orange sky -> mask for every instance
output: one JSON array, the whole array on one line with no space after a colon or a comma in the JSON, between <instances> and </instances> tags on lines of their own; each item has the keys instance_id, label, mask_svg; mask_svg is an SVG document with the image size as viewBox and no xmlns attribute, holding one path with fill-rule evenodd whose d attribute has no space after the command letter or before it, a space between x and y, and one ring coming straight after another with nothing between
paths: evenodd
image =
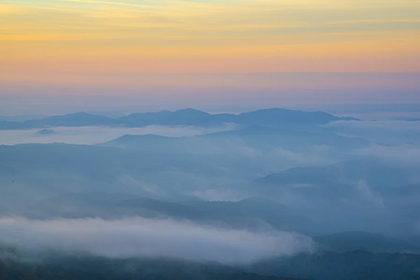
<instances>
[{"instance_id":1,"label":"orange sky","mask_svg":"<svg viewBox=\"0 0 420 280\"><path fill-rule=\"evenodd\" d=\"M245 88L280 89L330 89L345 88L392 89L405 88L411 90L420 88L417 76L369 76L365 78L361 75L342 78L304 76L303 80L272 76L229 76L222 73L284 73L295 72L338 73L420 73L420 1L414 0L182 0L1 0L0 5L0 88L0 97L17 93L6 89L15 86L93 86L98 88L110 86L157 87ZM18 93L30 94L27 87Z\"/></svg>"},{"instance_id":2,"label":"orange sky","mask_svg":"<svg viewBox=\"0 0 420 280\"><path fill-rule=\"evenodd\" d=\"M420 72L420 0L287 0L163 1L125 0L121 1L63 0L42 1L38 0L5 0L0 5L0 71L24 72L51 71L80 72L256 72L296 71L385 72Z\"/></svg>"}]
</instances>

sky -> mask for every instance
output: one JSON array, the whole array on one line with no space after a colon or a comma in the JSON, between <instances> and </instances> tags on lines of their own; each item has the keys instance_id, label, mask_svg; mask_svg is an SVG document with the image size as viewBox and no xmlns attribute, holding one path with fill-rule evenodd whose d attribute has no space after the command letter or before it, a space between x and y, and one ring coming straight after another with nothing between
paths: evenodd
<instances>
[{"instance_id":1,"label":"sky","mask_svg":"<svg viewBox=\"0 0 420 280\"><path fill-rule=\"evenodd\" d=\"M257 104L261 106L335 103L420 103L420 0L209 0L205 1L149 0L0 0L0 114L32 113L60 106L69 110L77 106L138 109L191 106L214 108L221 104L238 104L243 107Z\"/></svg>"}]
</instances>

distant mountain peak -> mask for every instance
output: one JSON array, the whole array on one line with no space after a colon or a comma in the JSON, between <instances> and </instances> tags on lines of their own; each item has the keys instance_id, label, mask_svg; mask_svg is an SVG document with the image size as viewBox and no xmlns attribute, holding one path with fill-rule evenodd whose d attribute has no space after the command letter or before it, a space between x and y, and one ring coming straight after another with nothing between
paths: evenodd
<instances>
[{"instance_id":1,"label":"distant mountain peak","mask_svg":"<svg viewBox=\"0 0 420 280\"><path fill-rule=\"evenodd\" d=\"M86 112L82 111L79 112L67 114L68 116L71 115L79 115L84 116L89 115L93 115L95 114L90 114Z\"/></svg>"},{"instance_id":2,"label":"distant mountain peak","mask_svg":"<svg viewBox=\"0 0 420 280\"><path fill-rule=\"evenodd\" d=\"M18 123L0 123L0 129L44 128L44 127L67 126L83 126L124 125L130 127L142 127L152 125L174 126L178 125L197 126L205 127L212 126L220 126L229 123L234 123L239 125L250 126L257 125L262 126L288 128L294 128L297 126L313 126L326 124L333 121L342 120L355 120L357 119L346 117L338 117L325 112L310 112L280 108L269 108L238 114L212 114L189 107L174 111L163 110L158 112L136 113L117 118L113 118L106 116L88 113L83 111L64 115L53 116L41 119L31 120Z\"/></svg>"},{"instance_id":3,"label":"distant mountain peak","mask_svg":"<svg viewBox=\"0 0 420 280\"><path fill-rule=\"evenodd\" d=\"M177 114L184 114L197 115L208 116L212 116L212 115L207 113L207 112L202 111L191 108L184 108L186 109L181 109L174 112L172 113Z\"/></svg>"}]
</instances>

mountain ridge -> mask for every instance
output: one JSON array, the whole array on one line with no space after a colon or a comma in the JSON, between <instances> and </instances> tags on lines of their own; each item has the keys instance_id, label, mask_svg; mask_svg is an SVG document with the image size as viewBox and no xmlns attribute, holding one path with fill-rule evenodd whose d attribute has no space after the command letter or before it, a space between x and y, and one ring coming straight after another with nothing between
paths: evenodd
<instances>
[{"instance_id":1,"label":"mountain ridge","mask_svg":"<svg viewBox=\"0 0 420 280\"><path fill-rule=\"evenodd\" d=\"M180 109L182 110L171 111L165 110L157 112L135 113L117 118L113 118L101 115L80 112L63 115L52 116L40 119L26 120L21 122L5 121L0 121L0 130L19 129L44 128L62 126L113 126L117 125L129 127L142 127L150 125L162 125L169 126L173 125L198 126L217 126L226 123L234 123L242 125L268 125L272 126L307 125L320 125L339 120L359 120L351 117L338 117L325 112L312 112L279 108L260 109L255 111L245 112L237 115L233 114L225 113L212 114L191 108Z\"/></svg>"}]
</instances>

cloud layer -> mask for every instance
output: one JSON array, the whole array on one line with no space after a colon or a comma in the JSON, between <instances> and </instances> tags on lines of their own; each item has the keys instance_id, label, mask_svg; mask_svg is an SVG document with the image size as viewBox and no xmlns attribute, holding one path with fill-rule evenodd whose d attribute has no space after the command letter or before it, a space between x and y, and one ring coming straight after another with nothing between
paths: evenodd
<instances>
[{"instance_id":1,"label":"cloud layer","mask_svg":"<svg viewBox=\"0 0 420 280\"><path fill-rule=\"evenodd\" d=\"M198 225L193 223L173 220L156 220L140 218L134 218L118 220L88 219L72 220L68 219L43 221L12 217L0 219L0 243L11 245L28 252L41 252L45 250L52 250L67 254L78 253L89 253L94 255L115 258L146 257L165 257L196 261L213 261L225 263L248 263L265 258L279 256L289 256L298 253L311 251L314 245L310 238L293 233L277 231L269 231L259 232L233 229L204 225Z\"/></svg>"}]
</instances>

